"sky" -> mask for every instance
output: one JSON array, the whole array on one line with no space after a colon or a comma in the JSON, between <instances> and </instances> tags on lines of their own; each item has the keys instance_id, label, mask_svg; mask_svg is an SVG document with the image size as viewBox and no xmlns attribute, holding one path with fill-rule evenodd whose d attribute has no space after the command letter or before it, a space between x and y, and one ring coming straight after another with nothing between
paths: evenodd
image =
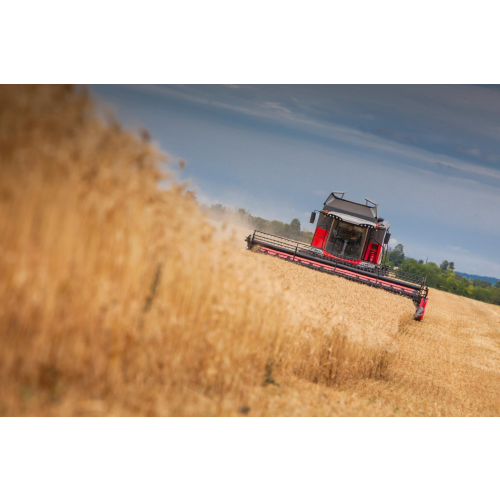
<instances>
[{"instance_id":1,"label":"sky","mask_svg":"<svg viewBox=\"0 0 500 500\"><path fill-rule=\"evenodd\" d=\"M379 215L391 223L391 245L403 243L406 256L437 262L453 261L457 271L500 278L500 86L393 85L142 85L138 86L92 86L91 90L101 103L112 106L121 121L132 128L146 127L164 152L186 161L188 167L178 174L181 180L189 180L200 202L246 208L254 215L286 222L299 217L303 229L314 230L308 219L312 210L320 209L331 191L345 191L347 199L363 203L367 197L379 203Z\"/></svg>"}]
</instances>

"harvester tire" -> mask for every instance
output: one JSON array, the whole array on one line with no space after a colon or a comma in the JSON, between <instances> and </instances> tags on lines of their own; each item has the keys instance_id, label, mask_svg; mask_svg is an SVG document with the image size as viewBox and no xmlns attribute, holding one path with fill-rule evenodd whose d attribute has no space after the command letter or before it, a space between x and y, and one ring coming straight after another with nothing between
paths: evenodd
<instances>
[{"instance_id":1,"label":"harvester tire","mask_svg":"<svg viewBox=\"0 0 500 500\"><path fill-rule=\"evenodd\" d=\"M422 321L424 309L423 307L418 307L418 308L415 314L414 319L418 321Z\"/></svg>"}]
</instances>

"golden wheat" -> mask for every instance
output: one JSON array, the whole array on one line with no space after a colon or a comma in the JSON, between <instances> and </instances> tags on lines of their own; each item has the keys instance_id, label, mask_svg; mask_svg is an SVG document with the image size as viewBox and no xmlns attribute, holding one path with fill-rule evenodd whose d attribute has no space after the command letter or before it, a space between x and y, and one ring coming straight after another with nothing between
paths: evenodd
<instances>
[{"instance_id":1,"label":"golden wheat","mask_svg":"<svg viewBox=\"0 0 500 500\"><path fill-rule=\"evenodd\" d=\"M122 129L115 120L101 121L89 97L82 91L67 87L3 87L0 91L0 146L2 167L0 174L0 401L2 414L228 414L245 405L255 387L284 385L287 379L297 378L327 385L339 385L356 379L385 377L389 354L384 346L366 346L350 339L332 312L319 320L304 313L304 302L286 289L260 265L213 237L213 230L183 187L174 184L166 192L158 189L161 163L167 159L150 144L148 134L137 135Z\"/></svg>"}]
</instances>

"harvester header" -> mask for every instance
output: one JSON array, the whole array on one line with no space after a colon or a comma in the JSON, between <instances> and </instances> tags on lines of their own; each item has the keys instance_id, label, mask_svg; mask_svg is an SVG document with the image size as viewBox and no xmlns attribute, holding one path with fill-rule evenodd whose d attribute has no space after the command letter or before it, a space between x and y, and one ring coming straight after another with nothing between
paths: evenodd
<instances>
[{"instance_id":1,"label":"harvester header","mask_svg":"<svg viewBox=\"0 0 500 500\"><path fill-rule=\"evenodd\" d=\"M428 288L426 284L426 278L406 273L382 264L390 238L390 223L379 216L379 205L367 197L364 205L344 198L345 192L333 191L325 201L323 208L312 212L310 222L314 223L318 213L318 220L312 241L310 245L283 237L257 231L247 237L247 248L251 249L256 246L259 252L278 257L324 272L383 289L412 299L416 306L415 319L422 321L428 299Z\"/></svg>"}]
</instances>

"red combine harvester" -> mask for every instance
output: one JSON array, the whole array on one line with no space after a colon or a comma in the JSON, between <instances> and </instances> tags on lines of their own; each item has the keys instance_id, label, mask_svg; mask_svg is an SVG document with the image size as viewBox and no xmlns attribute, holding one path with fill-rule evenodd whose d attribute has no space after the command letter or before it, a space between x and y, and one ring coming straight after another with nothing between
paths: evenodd
<instances>
[{"instance_id":1,"label":"red combine harvester","mask_svg":"<svg viewBox=\"0 0 500 500\"><path fill-rule=\"evenodd\" d=\"M412 299L416 306L415 319L422 321L428 300L428 289L425 278L397 270L392 270L387 266L381 264L390 238L390 223L379 216L378 204L367 198L364 205L344 199L345 192L334 191L325 201L323 209L312 212L310 222L314 224L317 211L319 218L311 245L257 231L247 237L247 250L256 246L260 252L294 262L313 269L347 278L354 281L383 289Z\"/></svg>"}]
</instances>

